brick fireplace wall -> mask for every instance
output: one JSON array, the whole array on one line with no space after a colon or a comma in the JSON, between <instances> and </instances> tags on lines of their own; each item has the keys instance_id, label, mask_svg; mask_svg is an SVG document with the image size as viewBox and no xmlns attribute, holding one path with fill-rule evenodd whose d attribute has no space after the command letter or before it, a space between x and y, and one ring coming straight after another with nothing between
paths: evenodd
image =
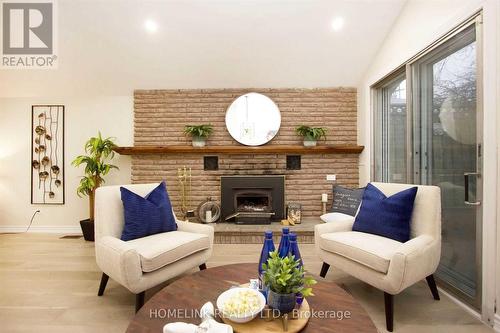
<instances>
[{"instance_id":1,"label":"brick fireplace wall","mask_svg":"<svg viewBox=\"0 0 500 333\"><path fill-rule=\"evenodd\" d=\"M301 139L295 135L294 128L300 124L326 127L328 131L326 144L357 144L357 105L355 88L322 88L320 89L206 89L184 90L135 90L134 95L134 137L135 145L191 145L190 138L183 136L183 129L186 124L211 123L214 127L214 132L208 141L207 145L240 145L231 138L225 127L225 113L231 102L239 96L248 92L257 92L267 95L279 106L282 119L281 127L277 136L268 145L301 144ZM140 155L132 157L132 183L142 183L166 180L169 192L175 211L179 213L179 186L177 176L177 169L184 166L192 169L192 183L191 208L194 209L209 196L220 202L220 175L245 175L284 174L286 178L285 202L302 202L304 217L320 216L321 212L321 193L329 193L329 206L331 202L332 182L326 180L326 174L337 174L337 184L353 187L358 187L358 156L346 154L328 154L322 155L306 154L301 157L301 170L286 170L286 154L277 154L219 155L219 171L203 171L203 154L177 154L175 155Z\"/></svg>"}]
</instances>

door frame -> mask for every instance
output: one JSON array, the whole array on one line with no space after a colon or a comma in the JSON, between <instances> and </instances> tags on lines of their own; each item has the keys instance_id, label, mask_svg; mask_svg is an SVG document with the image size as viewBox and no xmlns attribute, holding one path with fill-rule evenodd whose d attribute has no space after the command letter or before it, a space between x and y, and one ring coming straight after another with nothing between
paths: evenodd
<instances>
[{"instance_id":1,"label":"door frame","mask_svg":"<svg viewBox=\"0 0 500 333\"><path fill-rule=\"evenodd\" d=\"M368 120L371 131L368 141L371 147L374 147L375 139L375 122L376 90L377 86L388 77L402 68L409 70L408 64L441 43L460 30L466 24L481 14L485 19L481 27L481 38L484 34L485 38L480 41L482 53L482 57L477 57L483 64L479 70L484 70L483 78L480 83L483 87L483 108L489 112L483 113L484 142L488 144L482 146L484 184L483 193L488 194L483 197L483 250L482 267L484 268L482 280L482 300L481 313L456 298L450 297L458 304L493 327L495 320L497 297L500 305L500 288L496 280L500 270L500 259L496 257L497 250L500 250L500 205L497 209L497 199L500 195L500 189L496 189L500 184L500 165L497 159L497 143L500 136L496 135L500 125L500 73L496 73L500 67L500 49L497 51L497 42L500 43L500 4L495 1L487 1L485 2L468 6L443 23L437 32L438 37L434 40L430 39L428 46L407 59L403 59L384 75L373 79L369 86L369 101L367 105L371 111ZM408 117L411 117L412 110L411 81L407 78L407 91ZM375 154L374 149L370 149L369 164L369 178L374 180L374 162ZM406 133L410 138L407 142L411 146L412 138L412 133ZM500 315L497 314L497 326L500 322ZM411 149L406 150L411 154ZM413 174L412 170L408 171Z\"/></svg>"}]
</instances>

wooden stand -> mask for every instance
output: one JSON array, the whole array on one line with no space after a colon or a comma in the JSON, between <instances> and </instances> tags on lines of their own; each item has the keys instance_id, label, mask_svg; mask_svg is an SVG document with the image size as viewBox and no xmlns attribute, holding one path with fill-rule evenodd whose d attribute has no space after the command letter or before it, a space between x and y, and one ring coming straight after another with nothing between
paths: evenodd
<instances>
[{"instance_id":1,"label":"wooden stand","mask_svg":"<svg viewBox=\"0 0 500 333\"><path fill-rule=\"evenodd\" d=\"M266 307L261 314L251 321L246 323L235 323L226 318L221 318L223 322L231 326L236 333L296 333L301 331L306 326L311 314L309 305L306 299L304 299L301 307L288 314L278 317L273 317L272 310Z\"/></svg>"}]
</instances>

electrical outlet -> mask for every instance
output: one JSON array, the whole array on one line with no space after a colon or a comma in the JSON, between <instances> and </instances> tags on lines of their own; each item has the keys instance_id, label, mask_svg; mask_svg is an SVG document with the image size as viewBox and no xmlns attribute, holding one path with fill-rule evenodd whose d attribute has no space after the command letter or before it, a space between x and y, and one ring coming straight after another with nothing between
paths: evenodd
<instances>
[{"instance_id":1,"label":"electrical outlet","mask_svg":"<svg viewBox=\"0 0 500 333\"><path fill-rule=\"evenodd\" d=\"M336 179L336 175L326 175L326 180L329 181L335 181Z\"/></svg>"}]
</instances>

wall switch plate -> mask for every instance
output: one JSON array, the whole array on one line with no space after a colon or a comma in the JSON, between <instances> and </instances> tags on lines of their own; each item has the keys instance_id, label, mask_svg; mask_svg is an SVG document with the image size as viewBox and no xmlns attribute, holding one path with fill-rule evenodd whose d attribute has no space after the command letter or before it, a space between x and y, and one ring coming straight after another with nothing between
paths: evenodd
<instances>
[{"instance_id":1,"label":"wall switch plate","mask_svg":"<svg viewBox=\"0 0 500 333\"><path fill-rule=\"evenodd\" d=\"M326 175L326 180L329 181L335 181L336 179L336 175Z\"/></svg>"}]
</instances>

